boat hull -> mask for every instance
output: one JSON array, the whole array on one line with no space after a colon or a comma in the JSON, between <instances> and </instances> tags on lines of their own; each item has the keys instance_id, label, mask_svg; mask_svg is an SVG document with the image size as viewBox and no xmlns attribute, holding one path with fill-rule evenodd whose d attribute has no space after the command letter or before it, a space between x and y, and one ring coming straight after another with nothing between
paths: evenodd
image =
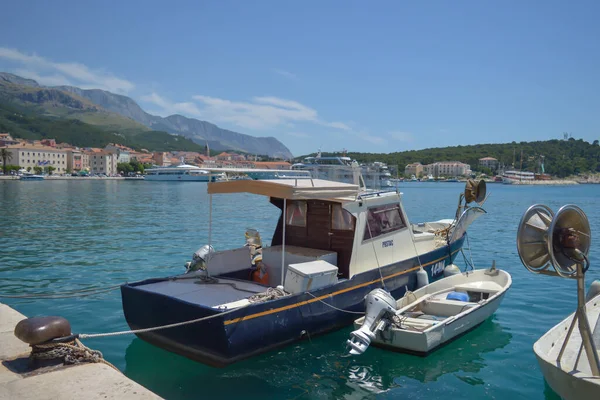
<instances>
[{"instance_id":1,"label":"boat hull","mask_svg":"<svg viewBox=\"0 0 600 400\"><path fill-rule=\"evenodd\" d=\"M591 374L585 350L580 352L581 337L577 325L573 330L572 335L560 363L556 360L574 315L574 313L548 331L534 344L533 349L544 377L550 388L562 398L567 400L584 399L600 399L600 380ZM596 296L586 303L586 312L593 334L597 349L600 348L600 321L600 296Z\"/></svg>"},{"instance_id":2,"label":"boat hull","mask_svg":"<svg viewBox=\"0 0 600 400\"><path fill-rule=\"evenodd\" d=\"M190 303L176 298L143 290L143 286L160 280L149 280L123 285L121 289L125 318L132 329L148 328L220 314L216 317L190 325L137 334L140 338L157 346L209 365L221 367L309 337L313 337L352 324L357 315L332 308L362 313L364 297L373 289L382 287L381 275L385 283L385 287L396 298L402 297L406 290L414 290L416 286L416 272L419 268L419 260L414 258L356 275L335 285L317 290L310 294L303 293L227 311ZM420 260L431 281L441 277L441 266L450 264L462 246L464 237L449 245L420 256Z\"/></svg>"},{"instance_id":3,"label":"boat hull","mask_svg":"<svg viewBox=\"0 0 600 400\"><path fill-rule=\"evenodd\" d=\"M425 356L440 347L458 338L473 329L477 327L495 313L499 306L506 292L505 292L492 301L478 308L474 311L447 324L440 324L434 329L429 332L421 334L409 331L396 329L391 329L389 333L381 334L373 341L373 345L402 352Z\"/></svg>"},{"instance_id":4,"label":"boat hull","mask_svg":"<svg viewBox=\"0 0 600 400\"><path fill-rule=\"evenodd\" d=\"M21 176L20 179L22 181L41 181L45 180L45 177L43 176L39 176L35 175L33 176Z\"/></svg>"}]
</instances>

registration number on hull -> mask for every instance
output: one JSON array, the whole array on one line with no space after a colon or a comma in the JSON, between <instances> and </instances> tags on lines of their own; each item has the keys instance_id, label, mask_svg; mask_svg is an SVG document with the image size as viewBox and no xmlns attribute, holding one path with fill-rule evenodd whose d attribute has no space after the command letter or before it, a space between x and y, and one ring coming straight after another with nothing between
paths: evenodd
<instances>
[{"instance_id":1,"label":"registration number on hull","mask_svg":"<svg viewBox=\"0 0 600 400\"><path fill-rule=\"evenodd\" d=\"M445 265L445 261L440 261L436 263L431 267L432 276L436 276L442 273L443 273Z\"/></svg>"}]
</instances>

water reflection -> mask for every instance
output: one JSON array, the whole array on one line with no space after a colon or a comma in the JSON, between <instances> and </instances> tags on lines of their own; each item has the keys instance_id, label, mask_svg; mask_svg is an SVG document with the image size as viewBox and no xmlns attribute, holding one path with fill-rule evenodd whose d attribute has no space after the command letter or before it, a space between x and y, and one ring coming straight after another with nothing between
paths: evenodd
<instances>
[{"instance_id":1,"label":"water reflection","mask_svg":"<svg viewBox=\"0 0 600 400\"><path fill-rule=\"evenodd\" d=\"M360 357L346 356L344 344L350 329L345 329L320 338L245 361L223 369L217 369L205 366L159 349L136 338L127 348L125 374L166 398L184 398L196 394L199 387L203 387L203 394L226 397L240 395L240 385L251 382L243 392L246 399L267 395L272 389L286 398L341 398L352 399L368 397L387 391L398 386L396 380L400 377L425 383L432 382L445 375L459 372L466 376L458 378L471 385L483 384L482 379L473 376L487 366L484 355L509 345L512 335L497 322L488 320L475 330L424 358L372 348Z\"/></svg>"}]
</instances>

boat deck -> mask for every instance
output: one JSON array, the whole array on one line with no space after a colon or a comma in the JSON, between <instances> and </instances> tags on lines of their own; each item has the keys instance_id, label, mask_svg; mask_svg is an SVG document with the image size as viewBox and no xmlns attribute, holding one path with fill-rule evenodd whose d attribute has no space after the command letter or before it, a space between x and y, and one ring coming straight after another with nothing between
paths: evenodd
<instances>
[{"instance_id":1,"label":"boat deck","mask_svg":"<svg viewBox=\"0 0 600 400\"><path fill-rule=\"evenodd\" d=\"M264 292L268 287L251 281L219 277L212 277L207 281L199 278L193 279L186 278L182 279L164 281L137 286L136 289L172 297L191 303L209 307L213 307L242 300L254 294Z\"/></svg>"}]
</instances>

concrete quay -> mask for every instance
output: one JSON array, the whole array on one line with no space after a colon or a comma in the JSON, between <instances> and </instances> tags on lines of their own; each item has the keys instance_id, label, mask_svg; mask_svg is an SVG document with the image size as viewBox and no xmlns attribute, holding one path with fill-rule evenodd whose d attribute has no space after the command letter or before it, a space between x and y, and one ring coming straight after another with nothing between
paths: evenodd
<instances>
[{"instance_id":1,"label":"concrete quay","mask_svg":"<svg viewBox=\"0 0 600 400\"><path fill-rule=\"evenodd\" d=\"M536 180L516 181L516 180L510 183L511 185L542 186L551 186L572 185L576 185L580 184L576 181L570 180Z\"/></svg>"},{"instance_id":2,"label":"concrete quay","mask_svg":"<svg viewBox=\"0 0 600 400\"><path fill-rule=\"evenodd\" d=\"M94 180L126 180L143 181L143 178L127 177L88 177L82 176L78 177L64 176L45 176L45 180L67 180L71 181ZM0 175L0 180L19 180L19 176L4 175Z\"/></svg>"},{"instance_id":3,"label":"concrete quay","mask_svg":"<svg viewBox=\"0 0 600 400\"><path fill-rule=\"evenodd\" d=\"M30 347L15 337L13 333L17 323L27 317L0 302L0 400L34 400L50 399L54 400L97 399L162 399L157 395L106 365L99 363L90 363L67 366L61 364L53 366L40 368L32 371L27 368Z\"/></svg>"}]
</instances>

